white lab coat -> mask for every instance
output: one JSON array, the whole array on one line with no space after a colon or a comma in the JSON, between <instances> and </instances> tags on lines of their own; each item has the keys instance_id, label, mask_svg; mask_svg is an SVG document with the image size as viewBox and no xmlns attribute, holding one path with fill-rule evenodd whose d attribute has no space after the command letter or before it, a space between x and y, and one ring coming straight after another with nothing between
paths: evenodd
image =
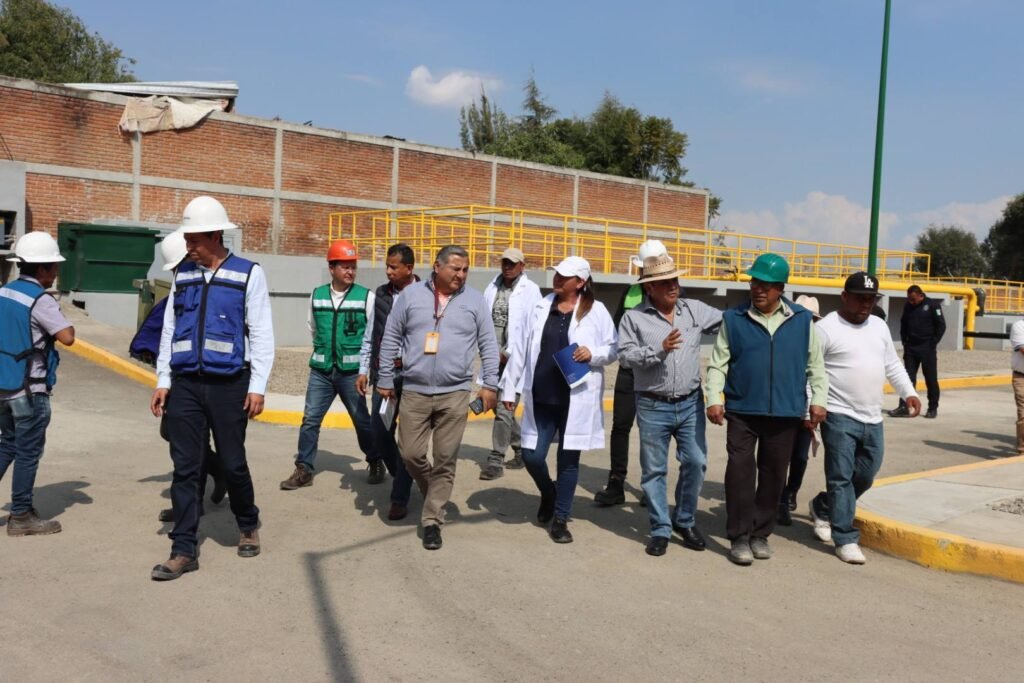
<instances>
[{"instance_id":1,"label":"white lab coat","mask_svg":"<svg viewBox=\"0 0 1024 683\"><path fill-rule=\"evenodd\" d=\"M514 340L521 335L529 315L533 308L542 298L540 288L526 276L525 271L515 285L509 297L509 306L507 326L507 345L509 355ZM489 282L483 293L486 305L488 311L493 311L497 290L497 282L502 278L500 274ZM499 384L499 392L504 383L507 372L502 374ZM476 382L480 383L479 376Z\"/></svg>"},{"instance_id":2,"label":"white lab coat","mask_svg":"<svg viewBox=\"0 0 1024 683\"><path fill-rule=\"evenodd\" d=\"M581 321L577 321L575 309L568 331L568 341L586 347L592 352L591 369L584 382L571 390L564 445L567 450L586 450L604 448L605 442L603 401L604 387L604 372L602 368L616 360L616 333L613 321L604 305L595 301L590 311ZM555 295L549 294L533 306L520 335L512 340L511 355L506 367L501 399L510 402L515 401L517 391L521 394L524 411L521 423L522 447L531 449L536 447L538 436L534 415L532 394L533 376L540 350L541 338Z\"/></svg>"}]
</instances>

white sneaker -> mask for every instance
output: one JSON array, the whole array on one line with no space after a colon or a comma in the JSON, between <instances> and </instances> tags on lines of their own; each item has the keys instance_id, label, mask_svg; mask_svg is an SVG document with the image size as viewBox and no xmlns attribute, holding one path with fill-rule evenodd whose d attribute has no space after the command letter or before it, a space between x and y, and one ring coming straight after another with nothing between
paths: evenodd
<instances>
[{"instance_id":1,"label":"white sneaker","mask_svg":"<svg viewBox=\"0 0 1024 683\"><path fill-rule=\"evenodd\" d=\"M866 563L866 558L856 542L836 546L836 556L842 561L847 563L860 565Z\"/></svg>"},{"instance_id":2,"label":"white sneaker","mask_svg":"<svg viewBox=\"0 0 1024 683\"><path fill-rule=\"evenodd\" d=\"M829 520L820 518L816 515L812 499L809 503L809 511L811 519L813 523L813 532L816 538L822 542L827 543L831 541L831 526Z\"/></svg>"}]
</instances>

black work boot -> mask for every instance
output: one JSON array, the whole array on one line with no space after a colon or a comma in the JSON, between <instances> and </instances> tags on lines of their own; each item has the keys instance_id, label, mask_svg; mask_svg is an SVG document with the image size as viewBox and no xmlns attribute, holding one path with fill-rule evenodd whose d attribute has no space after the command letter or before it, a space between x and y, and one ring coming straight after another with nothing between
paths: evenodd
<instances>
[{"instance_id":1,"label":"black work boot","mask_svg":"<svg viewBox=\"0 0 1024 683\"><path fill-rule=\"evenodd\" d=\"M615 477L610 477L607 484L606 488L595 494L595 502L598 506L605 507L623 504L625 500L624 494L623 481Z\"/></svg>"}]
</instances>

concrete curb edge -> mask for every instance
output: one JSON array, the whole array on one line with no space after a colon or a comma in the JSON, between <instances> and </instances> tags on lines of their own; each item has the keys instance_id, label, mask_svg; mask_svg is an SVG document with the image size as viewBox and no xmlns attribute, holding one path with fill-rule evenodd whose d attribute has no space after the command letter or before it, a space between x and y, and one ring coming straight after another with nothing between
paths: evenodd
<instances>
[{"instance_id":1,"label":"concrete curb edge","mask_svg":"<svg viewBox=\"0 0 1024 683\"><path fill-rule=\"evenodd\" d=\"M986 542L898 521L867 510L858 510L856 520L861 532L861 544L872 549L931 568L990 577L1024 584L1024 549ZM995 467L1012 463L1024 462L1024 456L1015 456L999 460L961 465L883 479L876 482L875 486L893 485L913 480Z\"/></svg>"}]
</instances>

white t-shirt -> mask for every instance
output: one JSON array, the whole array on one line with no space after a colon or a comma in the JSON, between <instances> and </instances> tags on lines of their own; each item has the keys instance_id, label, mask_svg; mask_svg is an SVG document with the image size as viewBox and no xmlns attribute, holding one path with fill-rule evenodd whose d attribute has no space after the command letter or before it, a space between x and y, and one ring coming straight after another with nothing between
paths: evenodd
<instances>
[{"instance_id":1,"label":"white t-shirt","mask_svg":"<svg viewBox=\"0 0 1024 683\"><path fill-rule=\"evenodd\" d=\"M882 422L883 388L887 378L902 398L917 396L902 362L897 357L888 326L880 319L872 315L862 324L855 325L845 320L835 311L824 317L817 325L829 386L826 410L854 418L860 422L872 424Z\"/></svg>"}]
</instances>

